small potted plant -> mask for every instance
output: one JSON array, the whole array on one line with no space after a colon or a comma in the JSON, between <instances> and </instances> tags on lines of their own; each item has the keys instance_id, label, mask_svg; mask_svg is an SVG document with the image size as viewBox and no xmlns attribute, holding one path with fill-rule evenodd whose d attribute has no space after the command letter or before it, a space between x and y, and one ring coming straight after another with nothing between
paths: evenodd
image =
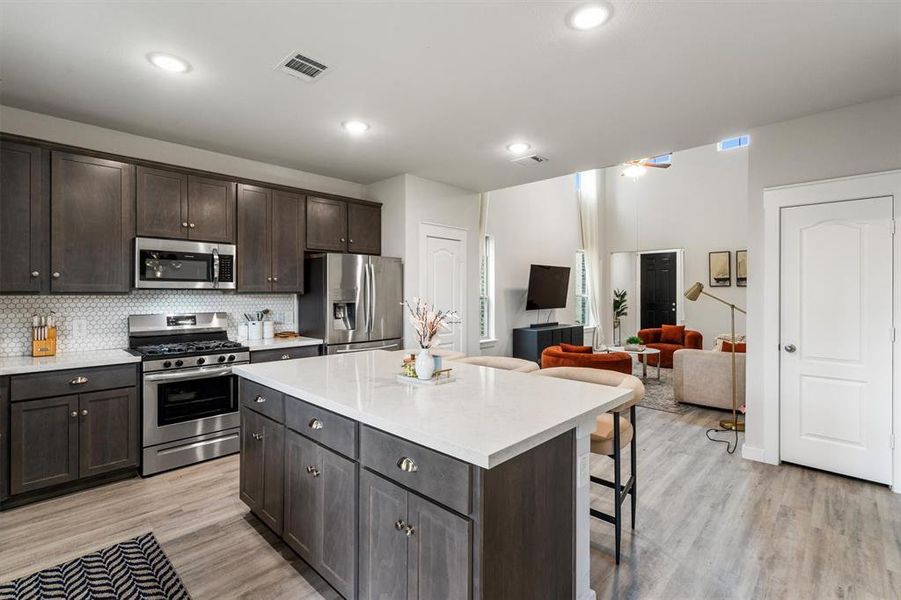
<instances>
[{"instance_id":1,"label":"small potted plant","mask_svg":"<svg viewBox=\"0 0 901 600\"><path fill-rule=\"evenodd\" d=\"M636 336L632 336L627 338L625 348L628 351L633 351L640 352L646 349L644 342L640 337Z\"/></svg>"},{"instance_id":2,"label":"small potted plant","mask_svg":"<svg viewBox=\"0 0 901 600\"><path fill-rule=\"evenodd\" d=\"M434 360L429 351L440 331L450 331L450 325L460 323L459 317L455 311L444 311L436 310L430 303L423 301L419 298L414 298L412 303L404 302L410 313L410 322L414 330L421 349L415 359L415 370L418 378L427 380L431 378L435 368Z\"/></svg>"}]
</instances>

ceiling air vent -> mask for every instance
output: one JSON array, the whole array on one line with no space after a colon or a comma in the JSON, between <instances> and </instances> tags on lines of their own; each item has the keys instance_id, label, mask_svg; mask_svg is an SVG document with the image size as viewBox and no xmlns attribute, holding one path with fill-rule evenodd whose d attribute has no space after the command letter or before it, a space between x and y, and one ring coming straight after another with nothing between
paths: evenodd
<instances>
[{"instance_id":1,"label":"ceiling air vent","mask_svg":"<svg viewBox=\"0 0 901 600\"><path fill-rule=\"evenodd\" d=\"M297 52L294 52L285 58L275 69L288 74L296 78L311 82L325 74L329 67L322 63Z\"/></svg>"},{"instance_id":2,"label":"ceiling air vent","mask_svg":"<svg viewBox=\"0 0 901 600\"><path fill-rule=\"evenodd\" d=\"M534 154L526 156L519 157L510 161L514 164L517 164L524 167L537 166L548 161L548 159L538 154Z\"/></svg>"}]
</instances>

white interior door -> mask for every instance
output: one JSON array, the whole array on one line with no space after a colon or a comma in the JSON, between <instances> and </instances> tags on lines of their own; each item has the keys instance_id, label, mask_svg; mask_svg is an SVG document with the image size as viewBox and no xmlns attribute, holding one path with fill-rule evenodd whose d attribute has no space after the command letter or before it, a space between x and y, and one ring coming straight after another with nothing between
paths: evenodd
<instances>
[{"instance_id":1,"label":"white interior door","mask_svg":"<svg viewBox=\"0 0 901 600\"><path fill-rule=\"evenodd\" d=\"M443 334L439 337L438 347L460 351L465 351L466 293L466 261L467 243L465 230L437 225L422 224L420 230L421 263L420 268L420 297L433 305L436 309L445 311L456 310L461 318L462 323L451 326L451 331Z\"/></svg>"},{"instance_id":2,"label":"white interior door","mask_svg":"<svg viewBox=\"0 0 901 600\"><path fill-rule=\"evenodd\" d=\"M892 471L892 377L893 327L892 198L884 197L786 208L782 210L780 382L781 402L781 460L889 484Z\"/></svg>"}]
</instances>

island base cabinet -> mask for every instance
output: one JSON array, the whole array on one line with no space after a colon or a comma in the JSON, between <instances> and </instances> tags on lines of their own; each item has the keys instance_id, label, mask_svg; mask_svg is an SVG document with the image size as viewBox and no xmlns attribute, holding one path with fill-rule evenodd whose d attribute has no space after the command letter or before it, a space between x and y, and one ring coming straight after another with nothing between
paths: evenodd
<instances>
[{"instance_id":1,"label":"island base cabinet","mask_svg":"<svg viewBox=\"0 0 901 600\"><path fill-rule=\"evenodd\" d=\"M281 534L283 521L284 426L253 411L242 408L240 483L240 497L261 520L276 533Z\"/></svg>"},{"instance_id":2,"label":"island base cabinet","mask_svg":"<svg viewBox=\"0 0 901 600\"><path fill-rule=\"evenodd\" d=\"M345 598L355 598L356 549L356 464L292 431L286 432L285 493L285 518L283 538L306 562L312 566Z\"/></svg>"},{"instance_id":3,"label":"island base cabinet","mask_svg":"<svg viewBox=\"0 0 901 600\"><path fill-rule=\"evenodd\" d=\"M367 600L378 600L384 598L416 600L468 600L471 596L471 568L472 522L365 470L361 473L360 492L360 598Z\"/></svg>"}]
</instances>

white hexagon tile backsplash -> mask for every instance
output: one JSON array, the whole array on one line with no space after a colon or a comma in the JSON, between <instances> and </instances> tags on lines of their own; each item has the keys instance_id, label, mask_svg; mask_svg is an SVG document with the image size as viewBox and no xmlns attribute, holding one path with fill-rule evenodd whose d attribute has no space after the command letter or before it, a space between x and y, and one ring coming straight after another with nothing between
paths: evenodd
<instances>
[{"instance_id":1,"label":"white hexagon tile backsplash","mask_svg":"<svg viewBox=\"0 0 901 600\"><path fill-rule=\"evenodd\" d=\"M229 336L234 339L237 333L237 324L243 320L243 314L269 309L276 323L275 331L295 329L296 295L240 294L232 292L180 290L139 290L126 295L82 295L0 296L0 356L17 356L31 354L31 322L33 314L45 315L55 311L58 323L58 352L72 352L127 347L127 317L132 314L188 313L227 311Z\"/></svg>"}]
</instances>

